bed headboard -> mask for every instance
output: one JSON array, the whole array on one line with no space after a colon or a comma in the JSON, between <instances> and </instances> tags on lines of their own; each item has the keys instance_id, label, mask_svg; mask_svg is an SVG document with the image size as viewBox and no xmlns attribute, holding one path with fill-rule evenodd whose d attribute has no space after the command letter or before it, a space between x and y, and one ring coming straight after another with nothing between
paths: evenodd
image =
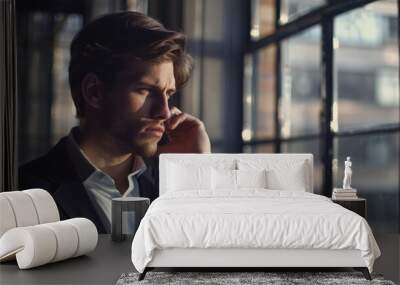
<instances>
[{"instance_id":1,"label":"bed headboard","mask_svg":"<svg viewBox=\"0 0 400 285\"><path fill-rule=\"evenodd\" d=\"M269 165L279 170L280 166L284 171L288 171L285 166L297 163L304 163L305 191L313 193L313 155L308 153L302 154L275 153L273 154L161 154L159 161L159 195L164 194L167 190L168 174L169 164L172 163L190 166L191 165L204 165L218 167L223 167L233 169L238 169L238 162L252 162L261 163L264 165Z\"/></svg>"}]
</instances>

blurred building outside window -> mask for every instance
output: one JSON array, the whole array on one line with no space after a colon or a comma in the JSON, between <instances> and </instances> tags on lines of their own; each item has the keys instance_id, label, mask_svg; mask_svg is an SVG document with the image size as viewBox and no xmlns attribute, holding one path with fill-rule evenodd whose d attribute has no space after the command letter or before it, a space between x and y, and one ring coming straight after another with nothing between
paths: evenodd
<instances>
[{"instance_id":1,"label":"blurred building outside window","mask_svg":"<svg viewBox=\"0 0 400 285\"><path fill-rule=\"evenodd\" d=\"M302 16L326 4L327 0L281 0L281 8L280 6L281 12L279 18L279 23L282 25L294 20L297 18Z\"/></svg>"},{"instance_id":2,"label":"blurred building outside window","mask_svg":"<svg viewBox=\"0 0 400 285\"><path fill-rule=\"evenodd\" d=\"M281 136L285 138L304 135L314 135L320 133L319 124L321 109L321 98L320 94L321 84L321 54L320 50L321 44L321 29L319 25L306 30L301 33L282 41L281 62L282 71L281 80L281 102L280 106L281 110L280 114L281 132Z\"/></svg>"},{"instance_id":3,"label":"blurred building outside window","mask_svg":"<svg viewBox=\"0 0 400 285\"><path fill-rule=\"evenodd\" d=\"M275 0L251 0L251 23L250 36L252 40L256 40L265 36L275 31Z\"/></svg>"},{"instance_id":4,"label":"blurred building outside window","mask_svg":"<svg viewBox=\"0 0 400 285\"><path fill-rule=\"evenodd\" d=\"M398 26L394 20L398 19L396 0L374 2L366 6L337 16L334 23L334 55L335 77L333 120L332 127L334 131L347 131L400 123L399 112L399 60L398 37Z\"/></svg>"},{"instance_id":5,"label":"blurred building outside window","mask_svg":"<svg viewBox=\"0 0 400 285\"><path fill-rule=\"evenodd\" d=\"M273 138L275 135L274 118L275 112L275 102L276 98L275 93L275 57L276 49L273 45L263 49L252 55L245 58L244 82L245 90L243 105L244 118L243 122L242 139L245 141L249 141L252 139L264 139Z\"/></svg>"}]
</instances>

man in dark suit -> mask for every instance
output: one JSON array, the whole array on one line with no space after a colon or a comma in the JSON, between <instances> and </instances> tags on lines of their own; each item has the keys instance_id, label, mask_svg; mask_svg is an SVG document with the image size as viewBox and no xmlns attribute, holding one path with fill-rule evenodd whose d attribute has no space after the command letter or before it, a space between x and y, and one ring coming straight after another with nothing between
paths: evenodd
<instances>
[{"instance_id":1,"label":"man in dark suit","mask_svg":"<svg viewBox=\"0 0 400 285\"><path fill-rule=\"evenodd\" d=\"M50 192L57 204L62 218L85 217L93 221L101 233L110 232L111 226L111 199L117 197L142 196L153 200L158 197L158 174L157 155L166 152L192 152L205 153L210 152L210 142L202 121L175 108L170 108L168 100L189 79L192 68L191 58L185 51L185 38L183 34L167 30L158 21L136 12L122 12L104 16L88 24L75 37L71 45L71 60L69 68L69 77L72 97L75 104L80 124L75 128L45 155L21 167L19 174L19 189L42 188ZM168 142L163 144L159 143L163 136L168 136Z\"/></svg>"}]
</instances>

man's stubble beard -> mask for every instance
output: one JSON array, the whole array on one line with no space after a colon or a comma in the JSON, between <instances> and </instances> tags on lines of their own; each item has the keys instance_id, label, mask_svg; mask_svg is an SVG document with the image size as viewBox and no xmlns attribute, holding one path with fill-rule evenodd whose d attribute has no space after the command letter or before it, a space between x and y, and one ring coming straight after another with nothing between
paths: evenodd
<instances>
[{"instance_id":1,"label":"man's stubble beard","mask_svg":"<svg viewBox=\"0 0 400 285\"><path fill-rule=\"evenodd\" d=\"M143 124L140 120L128 118L114 118L108 114L104 114L101 118L103 128L119 146L124 152L142 156L143 157L150 157L155 155L157 151L157 146L158 141L153 139L145 138L141 137L141 133L140 132Z\"/></svg>"},{"instance_id":2,"label":"man's stubble beard","mask_svg":"<svg viewBox=\"0 0 400 285\"><path fill-rule=\"evenodd\" d=\"M155 142L140 144L133 144L132 147L132 153L139 155L146 158L151 157L155 155L157 151L157 143Z\"/></svg>"},{"instance_id":3,"label":"man's stubble beard","mask_svg":"<svg viewBox=\"0 0 400 285\"><path fill-rule=\"evenodd\" d=\"M115 132L111 132L112 136L113 136L115 141L117 141L120 146L128 153L130 153L144 157L150 157L155 155L157 151L158 141L154 140L155 139L140 138L138 132L132 130L132 133L136 133L136 135L130 135L129 131L121 132L119 133Z\"/></svg>"}]
</instances>

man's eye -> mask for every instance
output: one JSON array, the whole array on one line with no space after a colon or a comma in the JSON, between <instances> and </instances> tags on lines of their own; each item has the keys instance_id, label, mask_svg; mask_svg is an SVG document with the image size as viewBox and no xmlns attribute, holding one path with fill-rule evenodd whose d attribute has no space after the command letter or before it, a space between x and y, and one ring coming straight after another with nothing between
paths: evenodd
<instances>
[{"instance_id":1,"label":"man's eye","mask_svg":"<svg viewBox=\"0 0 400 285\"><path fill-rule=\"evenodd\" d=\"M137 90L138 93L143 94L149 94L150 92L150 90L146 88L141 88Z\"/></svg>"}]
</instances>

